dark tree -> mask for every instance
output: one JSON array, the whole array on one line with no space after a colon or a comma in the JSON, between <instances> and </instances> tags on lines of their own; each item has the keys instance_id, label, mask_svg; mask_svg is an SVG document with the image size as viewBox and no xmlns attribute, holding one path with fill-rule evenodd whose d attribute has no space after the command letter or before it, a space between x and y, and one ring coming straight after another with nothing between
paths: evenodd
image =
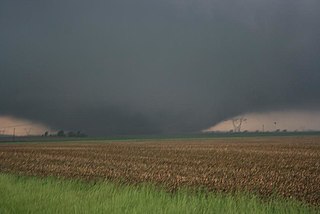
<instances>
[{"instance_id":1,"label":"dark tree","mask_svg":"<svg viewBox=\"0 0 320 214\"><path fill-rule=\"evenodd\" d=\"M70 137L76 137L76 135L73 131L69 131L71 132L68 132L67 136Z\"/></svg>"},{"instance_id":2,"label":"dark tree","mask_svg":"<svg viewBox=\"0 0 320 214\"><path fill-rule=\"evenodd\" d=\"M65 135L64 131L63 130L59 130L61 131L58 131L57 136L62 137L66 136Z\"/></svg>"}]
</instances>

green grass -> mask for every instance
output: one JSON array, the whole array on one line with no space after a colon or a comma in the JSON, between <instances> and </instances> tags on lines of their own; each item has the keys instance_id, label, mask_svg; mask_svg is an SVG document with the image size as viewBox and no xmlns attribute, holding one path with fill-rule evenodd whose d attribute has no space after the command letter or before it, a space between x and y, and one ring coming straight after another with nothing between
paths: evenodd
<instances>
[{"instance_id":1,"label":"green grass","mask_svg":"<svg viewBox=\"0 0 320 214\"><path fill-rule=\"evenodd\" d=\"M313 208L293 200L287 200L278 198L274 198L267 201L261 201L257 196L245 194L232 195L193 193L187 190L182 190L172 194L166 192L158 188L148 185L133 186L102 182L94 183L88 183L72 180L60 180L52 178L44 178L24 177L5 174L0 174L0 213L103 213L289 213L293 214L298 213L318 213L319 209Z\"/></svg>"},{"instance_id":2,"label":"green grass","mask_svg":"<svg viewBox=\"0 0 320 214\"><path fill-rule=\"evenodd\" d=\"M266 137L299 137L316 136L320 136L320 131L310 131L308 132L259 132L225 133L205 133L183 134L159 135L118 135L106 137L52 137L32 136L28 137L24 136L16 136L15 141L13 141L11 136L0 136L0 144L3 143L42 143L46 142L57 143L61 142L65 143L70 142L75 142L79 143L82 142L86 143L97 142L103 142L105 143L119 141L126 141L133 142L137 141L139 142L143 141L162 140L164 141L169 140L191 140L224 139L222 138L231 139L235 138Z\"/></svg>"}]
</instances>

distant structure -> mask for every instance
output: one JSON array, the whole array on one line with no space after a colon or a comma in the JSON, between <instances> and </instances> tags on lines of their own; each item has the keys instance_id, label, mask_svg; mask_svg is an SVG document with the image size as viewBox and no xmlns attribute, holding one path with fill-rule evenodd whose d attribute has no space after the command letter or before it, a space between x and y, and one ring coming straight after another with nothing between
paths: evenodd
<instances>
[{"instance_id":1,"label":"distant structure","mask_svg":"<svg viewBox=\"0 0 320 214\"><path fill-rule=\"evenodd\" d=\"M233 117L232 122L234 129L235 134L237 132L241 132L241 127L243 123L243 122L247 121L247 119L242 117L238 118L234 118Z\"/></svg>"},{"instance_id":2,"label":"distant structure","mask_svg":"<svg viewBox=\"0 0 320 214\"><path fill-rule=\"evenodd\" d=\"M15 141L16 133L16 128L13 128L13 131L12 140Z\"/></svg>"},{"instance_id":3,"label":"distant structure","mask_svg":"<svg viewBox=\"0 0 320 214\"><path fill-rule=\"evenodd\" d=\"M26 136L30 136L30 135L32 128L30 127L31 128L26 128L24 129L26 133Z\"/></svg>"},{"instance_id":4,"label":"distant structure","mask_svg":"<svg viewBox=\"0 0 320 214\"><path fill-rule=\"evenodd\" d=\"M4 135L6 130L4 129L6 128L0 130L0 135Z\"/></svg>"}]
</instances>

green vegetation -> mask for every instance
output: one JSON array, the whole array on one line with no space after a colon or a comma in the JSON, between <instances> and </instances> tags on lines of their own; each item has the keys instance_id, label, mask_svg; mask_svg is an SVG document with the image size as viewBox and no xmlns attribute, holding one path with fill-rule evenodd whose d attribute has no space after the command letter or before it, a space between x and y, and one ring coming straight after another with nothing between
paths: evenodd
<instances>
[{"instance_id":1,"label":"green vegetation","mask_svg":"<svg viewBox=\"0 0 320 214\"><path fill-rule=\"evenodd\" d=\"M255 196L244 194L239 194L234 196L217 194L191 193L190 191L182 190L175 193L171 194L152 186L146 185L136 186L122 185L102 182L94 183L89 183L73 180L59 180L52 178L44 178L23 177L4 174L0 174L0 213L293 213L315 213L320 211L293 200L285 199L273 198L267 201L263 201Z\"/></svg>"},{"instance_id":2,"label":"green vegetation","mask_svg":"<svg viewBox=\"0 0 320 214\"><path fill-rule=\"evenodd\" d=\"M306 132L244 132L238 133L226 132L204 133L185 134L157 135L116 135L105 137L90 137L83 135L80 137L75 137L74 133L70 132L67 137L64 133L59 135L53 136L16 136L14 140L13 140L12 136L8 136L0 135L0 143L21 143L54 142L71 142L78 141L76 142L99 141L109 142L112 141L139 141L162 140L183 140L208 139L231 138L270 137L299 137L316 136L320 136L320 131L310 131Z\"/></svg>"}]
</instances>

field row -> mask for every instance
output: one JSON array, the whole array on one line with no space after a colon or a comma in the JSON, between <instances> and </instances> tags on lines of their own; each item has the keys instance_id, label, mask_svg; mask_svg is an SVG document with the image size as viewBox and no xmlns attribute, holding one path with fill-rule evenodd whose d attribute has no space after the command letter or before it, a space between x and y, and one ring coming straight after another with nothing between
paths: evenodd
<instances>
[{"instance_id":1,"label":"field row","mask_svg":"<svg viewBox=\"0 0 320 214\"><path fill-rule=\"evenodd\" d=\"M8 172L17 174L43 176L52 176L87 179L103 179L133 183L150 182L163 185L173 192L180 187L203 187L211 191L226 192L240 191L245 190L265 196L269 196L276 193L286 197L291 197L314 204L320 205L320 137L278 137L274 138L219 139L205 140L177 140L133 142L76 143L24 144L12 144L0 145L0 172Z\"/></svg>"}]
</instances>

